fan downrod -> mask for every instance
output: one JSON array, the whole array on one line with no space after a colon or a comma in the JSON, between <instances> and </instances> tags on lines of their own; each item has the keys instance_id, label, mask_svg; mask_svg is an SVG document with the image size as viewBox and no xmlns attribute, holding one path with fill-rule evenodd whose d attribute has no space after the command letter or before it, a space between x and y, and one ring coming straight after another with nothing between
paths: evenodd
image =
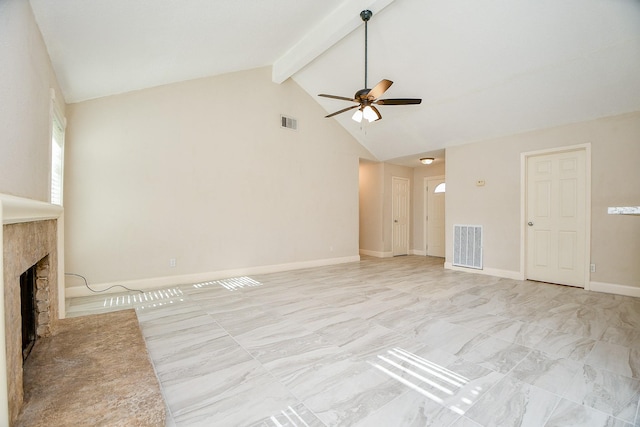
<instances>
[{"instance_id":1,"label":"fan downrod","mask_svg":"<svg viewBox=\"0 0 640 427\"><path fill-rule=\"evenodd\" d=\"M365 58L364 81L364 87L367 88L368 74L367 68L368 58L368 22L373 14L369 9L361 11L360 16L362 20L365 24L365 48L364 50Z\"/></svg>"}]
</instances>

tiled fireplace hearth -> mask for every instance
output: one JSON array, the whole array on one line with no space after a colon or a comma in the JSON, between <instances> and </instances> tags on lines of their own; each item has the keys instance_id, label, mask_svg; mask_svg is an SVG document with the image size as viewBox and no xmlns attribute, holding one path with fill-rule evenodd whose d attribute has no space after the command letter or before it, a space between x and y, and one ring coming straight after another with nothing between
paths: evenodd
<instances>
[{"instance_id":1,"label":"tiled fireplace hearth","mask_svg":"<svg viewBox=\"0 0 640 427\"><path fill-rule=\"evenodd\" d=\"M37 315L36 319L37 335L41 337L50 335L62 313L60 301L64 302L63 283L60 279L59 256L61 244L62 208L45 203L0 194L0 218L3 224L0 236L1 259L0 268L0 296L3 300L1 306L3 313L0 320L0 345L4 344L7 353L0 356L0 425L8 425L17 417L23 402L23 372L20 280L20 276L32 267L36 265L36 295Z\"/></svg>"}]
</instances>

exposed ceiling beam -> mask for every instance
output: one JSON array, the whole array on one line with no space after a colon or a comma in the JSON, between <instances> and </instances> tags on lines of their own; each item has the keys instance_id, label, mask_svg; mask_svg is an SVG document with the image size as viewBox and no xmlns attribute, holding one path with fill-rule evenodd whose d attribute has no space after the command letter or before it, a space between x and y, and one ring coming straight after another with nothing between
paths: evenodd
<instances>
[{"instance_id":1,"label":"exposed ceiling beam","mask_svg":"<svg viewBox=\"0 0 640 427\"><path fill-rule=\"evenodd\" d=\"M307 33L302 39L293 46L283 55L274 62L272 69L272 80L276 83L282 83L354 30L363 24L359 14L363 10L369 9L376 15L395 0L360 0L358 1L346 1Z\"/></svg>"}]
</instances>

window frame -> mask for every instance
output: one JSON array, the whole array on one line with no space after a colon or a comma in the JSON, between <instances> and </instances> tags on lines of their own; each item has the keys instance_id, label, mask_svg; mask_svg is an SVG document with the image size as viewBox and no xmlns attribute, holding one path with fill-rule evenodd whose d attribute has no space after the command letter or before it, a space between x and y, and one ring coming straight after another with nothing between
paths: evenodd
<instances>
[{"instance_id":1,"label":"window frame","mask_svg":"<svg viewBox=\"0 0 640 427\"><path fill-rule=\"evenodd\" d=\"M50 122L50 149L49 200L51 204L62 206L63 202L64 176L64 155L66 127L66 119L60 110L56 102L55 92L52 88L51 93ZM56 187L56 180L58 183Z\"/></svg>"}]
</instances>

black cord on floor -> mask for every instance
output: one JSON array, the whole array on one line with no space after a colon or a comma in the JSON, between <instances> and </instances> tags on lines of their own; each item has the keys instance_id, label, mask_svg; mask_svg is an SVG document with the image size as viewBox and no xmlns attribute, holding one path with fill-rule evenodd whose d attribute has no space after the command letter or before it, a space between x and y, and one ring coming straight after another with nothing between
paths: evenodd
<instances>
[{"instance_id":1,"label":"black cord on floor","mask_svg":"<svg viewBox=\"0 0 640 427\"><path fill-rule=\"evenodd\" d=\"M65 273L65 275L73 276L82 278L86 287L92 292L96 293L100 293L105 292L113 288L117 287L121 287L129 291L136 292L144 293L144 291L136 289L131 289L123 285L116 285L110 286L110 287L103 290L95 290L90 287L86 278L83 276L79 274L71 273Z\"/></svg>"}]
</instances>

